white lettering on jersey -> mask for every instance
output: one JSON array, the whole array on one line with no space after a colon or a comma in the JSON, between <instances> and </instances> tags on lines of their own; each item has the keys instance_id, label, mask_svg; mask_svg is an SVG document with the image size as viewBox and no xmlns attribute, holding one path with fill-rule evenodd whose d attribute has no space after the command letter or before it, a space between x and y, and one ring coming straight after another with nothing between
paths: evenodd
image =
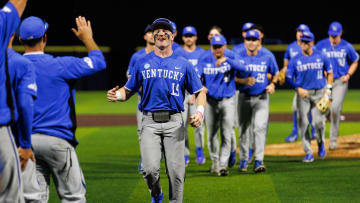
<instances>
[{"instance_id":1,"label":"white lettering on jersey","mask_svg":"<svg viewBox=\"0 0 360 203\"><path fill-rule=\"evenodd\" d=\"M325 50L327 49L323 49L323 53L325 53L328 58L344 58L345 60L346 56L346 51L345 49L330 51Z\"/></svg>"},{"instance_id":2,"label":"white lettering on jersey","mask_svg":"<svg viewBox=\"0 0 360 203\"><path fill-rule=\"evenodd\" d=\"M222 66L218 67L212 67L212 64L207 64L205 69L204 67L204 74L210 75L214 75L220 73L224 73L231 70L231 68L229 64L228 63L224 63Z\"/></svg>"},{"instance_id":3,"label":"white lettering on jersey","mask_svg":"<svg viewBox=\"0 0 360 203\"><path fill-rule=\"evenodd\" d=\"M265 63L264 65L262 61L262 64L250 64L246 65L246 71L262 72L266 72L266 69L267 67Z\"/></svg>"},{"instance_id":4,"label":"white lettering on jersey","mask_svg":"<svg viewBox=\"0 0 360 203\"><path fill-rule=\"evenodd\" d=\"M83 59L85 63L87 63L90 68L93 69L94 67L92 61L89 57L84 57L84 59Z\"/></svg>"},{"instance_id":5,"label":"white lettering on jersey","mask_svg":"<svg viewBox=\"0 0 360 203\"><path fill-rule=\"evenodd\" d=\"M142 70L141 73L144 80L151 78L166 78L178 81L181 81L184 75L184 73L177 71L170 70L164 69L148 69L146 70Z\"/></svg>"},{"instance_id":6,"label":"white lettering on jersey","mask_svg":"<svg viewBox=\"0 0 360 203\"><path fill-rule=\"evenodd\" d=\"M319 69L323 69L324 63L319 59L315 60L318 62L313 62L302 64L299 60L296 67L298 72L301 72L309 70Z\"/></svg>"},{"instance_id":7,"label":"white lettering on jersey","mask_svg":"<svg viewBox=\"0 0 360 203\"><path fill-rule=\"evenodd\" d=\"M37 87L36 83L32 83L28 85L27 88L28 88L36 92L37 92Z\"/></svg>"}]
</instances>

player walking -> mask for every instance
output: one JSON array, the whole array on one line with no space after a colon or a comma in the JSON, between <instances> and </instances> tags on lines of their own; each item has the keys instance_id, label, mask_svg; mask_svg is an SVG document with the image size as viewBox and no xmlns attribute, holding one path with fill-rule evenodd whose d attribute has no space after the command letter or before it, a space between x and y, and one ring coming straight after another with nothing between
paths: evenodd
<instances>
[{"instance_id":1,"label":"player walking","mask_svg":"<svg viewBox=\"0 0 360 203\"><path fill-rule=\"evenodd\" d=\"M332 150L336 149L337 145L337 139L339 132L340 119L342 107L344 100L348 87L348 82L350 78L355 72L357 68L358 64L359 56L352 45L348 42L341 38L343 33L341 23L334 21L336 22L331 23L328 31L329 37L320 41L316 45L317 49L322 52L331 60L333 67L333 72L334 80L332 92L333 96L332 97L333 99L331 104L330 113L330 119L331 123L330 132L330 145L329 149Z\"/></svg>"},{"instance_id":2,"label":"player walking","mask_svg":"<svg viewBox=\"0 0 360 203\"><path fill-rule=\"evenodd\" d=\"M204 108L206 103L206 93L202 86L201 82L191 63L180 57L180 58L173 54L172 43L174 37L171 22L167 19L161 18L154 21L151 26L153 31L155 44L154 51L147 55L137 62L132 76L123 88L116 87L108 91L107 97L109 101L125 101L129 98L142 87L142 95L139 107L143 113L140 140L140 147L145 181L146 181L152 197L153 202L162 202L163 195L160 183L160 168L161 154L164 154L165 161L169 182L169 198L170 202L182 202L185 178L184 145L184 124L181 111L184 111L183 104L186 90L197 98L197 112L190 117L190 124L194 127L198 127L202 124Z\"/></svg>"},{"instance_id":3,"label":"player walking","mask_svg":"<svg viewBox=\"0 0 360 203\"><path fill-rule=\"evenodd\" d=\"M308 115L311 112L313 116L313 120L317 136L317 141L319 149L318 154L319 158L325 158L326 154L325 147L325 114L322 114L316 106L316 102L320 100L325 93L331 95L331 92L333 80L333 73L331 64L329 59L320 52L312 48L314 39L314 35L309 31L304 31L300 39L301 41L300 45L302 50L303 51L290 60L286 74L286 82L295 89L297 94L298 124L303 147L306 154L302 162L314 162L313 152L311 146L311 137L306 133L309 124ZM327 76L327 81L325 78L325 72Z\"/></svg>"},{"instance_id":4,"label":"player walking","mask_svg":"<svg viewBox=\"0 0 360 203\"><path fill-rule=\"evenodd\" d=\"M8 202L15 203L24 202L23 192L22 191L23 183L21 180L19 154L10 129L10 125L16 121L15 109L16 101L12 91L11 90L11 81L8 60L6 50L11 37L19 23L27 2L26 0L9 0L0 11L0 36L1 34L0 46L1 50L0 55L0 110L1 114L0 119L0 176L0 202Z\"/></svg>"},{"instance_id":5,"label":"player walking","mask_svg":"<svg viewBox=\"0 0 360 203\"><path fill-rule=\"evenodd\" d=\"M197 36L197 32L194 26L186 26L183 30L182 35L182 39L184 42L184 48L179 48L174 51L174 54L182 56L188 60L194 67L197 72L197 66L199 59L205 52L202 48L196 46ZM190 153L188 136L187 127L189 122L188 118L196 112L196 107L194 101L194 96L186 92L185 96L184 105L184 109L183 116L185 124L185 165L187 166L190 161L189 157ZM196 160L198 164L204 164L206 160L204 154L203 150L204 146L204 136L205 130L204 125L199 126L201 127L195 128L194 133L196 149Z\"/></svg>"},{"instance_id":6,"label":"player walking","mask_svg":"<svg viewBox=\"0 0 360 203\"><path fill-rule=\"evenodd\" d=\"M252 86L247 85L242 88L239 95L239 101L241 101L241 105L239 105L239 137L240 159L239 171L247 171L249 156L249 143L253 134L254 140L254 155L255 159L254 168L255 173L265 172L266 168L263 162L264 156L264 151L268 126L269 116L269 94L273 94L275 91L275 85L277 81L278 67L271 55L267 54L259 49L260 39L261 39L259 31L253 30L249 30L245 36L245 44L246 50L240 53L240 59L245 64L246 72L242 74L236 74L240 78L247 78L252 75L256 78L256 82ZM271 73L272 79L270 82L267 75Z\"/></svg>"},{"instance_id":7,"label":"player walking","mask_svg":"<svg viewBox=\"0 0 360 203\"><path fill-rule=\"evenodd\" d=\"M32 143L36 159L36 163L37 179L40 185L41 189L40 193L41 201L47 202L49 197L49 188L50 178L52 175L60 199L64 202L86 202L85 195L86 191L86 187L75 149L78 143L75 137L76 123L74 95L75 97L74 81L79 78L93 74L106 68L105 60L103 55L93 38L90 22L83 17L76 18L77 30L73 29L74 34L81 40L89 51L88 56L83 58L71 57L55 57L44 53L47 40L47 32L48 24L39 18L31 16L23 20L20 27L20 39L25 48L25 52L24 56L34 64L35 68L38 91L37 99L34 105L34 113ZM39 195L34 190L32 195ZM27 170L25 170L24 177L26 177Z\"/></svg>"}]
</instances>

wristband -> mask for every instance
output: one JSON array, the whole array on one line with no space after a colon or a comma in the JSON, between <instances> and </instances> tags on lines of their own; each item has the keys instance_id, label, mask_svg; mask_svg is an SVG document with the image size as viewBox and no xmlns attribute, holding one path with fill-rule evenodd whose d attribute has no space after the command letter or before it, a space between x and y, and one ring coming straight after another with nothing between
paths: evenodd
<instances>
[{"instance_id":1,"label":"wristband","mask_svg":"<svg viewBox=\"0 0 360 203\"><path fill-rule=\"evenodd\" d=\"M118 90L117 89L115 96L116 96L116 100L119 101L121 101L123 99L122 96L121 92Z\"/></svg>"},{"instance_id":2,"label":"wristband","mask_svg":"<svg viewBox=\"0 0 360 203\"><path fill-rule=\"evenodd\" d=\"M200 106L197 106L197 112L199 112L203 118L204 116L204 107L202 105L198 105Z\"/></svg>"}]
</instances>

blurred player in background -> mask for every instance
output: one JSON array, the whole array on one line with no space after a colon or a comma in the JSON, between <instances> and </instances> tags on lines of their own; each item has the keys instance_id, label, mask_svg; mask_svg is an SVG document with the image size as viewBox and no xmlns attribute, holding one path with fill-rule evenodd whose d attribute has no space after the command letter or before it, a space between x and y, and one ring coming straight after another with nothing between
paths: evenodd
<instances>
[{"instance_id":1,"label":"blurred player in background","mask_svg":"<svg viewBox=\"0 0 360 203\"><path fill-rule=\"evenodd\" d=\"M241 103L239 106L239 138L240 158L239 171L246 172L248 167L249 153L249 145L251 145L251 137L253 137L254 143L252 147L255 157L254 170L255 174L267 171L263 162L269 118L269 94L273 94L275 91L275 85L277 82L278 67L271 55L264 52L259 49L261 38L260 32L256 30L249 30L245 36L245 45L246 49L238 56L246 68L246 72L236 74L240 78L247 78L251 76L255 77L256 82L252 85L245 85L241 90L239 96L239 100ZM266 75L271 74L271 79L270 81Z\"/></svg>"},{"instance_id":2,"label":"blurred player in background","mask_svg":"<svg viewBox=\"0 0 360 203\"><path fill-rule=\"evenodd\" d=\"M182 39L184 42L184 48L179 48L174 51L174 54L181 56L187 59L194 67L198 73L197 67L199 59L204 53L205 51L201 48L196 45L197 37L197 32L194 26L186 26L183 30L182 35ZM188 129L187 127L189 123L189 116L193 115L196 111L195 100L195 96L190 94L186 91L184 102L184 111L182 112L185 124L185 165L187 166L190 161L189 157L190 153L188 135ZM205 129L203 124L199 127L194 129L194 133L196 149L196 160L198 164L204 164L206 160L204 154L203 150L204 146L204 137Z\"/></svg>"},{"instance_id":3,"label":"blurred player in background","mask_svg":"<svg viewBox=\"0 0 360 203\"><path fill-rule=\"evenodd\" d=\"M246 22L248 23L243 24L242 29L242 40L244 39L247 31L251 29L252 26L254 26L254 23L250 22ZM236 53L236 54L240 54L240 52L241 52L245 49L246 49L244 45L244 42L242 42L238 44L233 47L232 51Z\"/></svg>"},{"instance_id":4,"label":"blurred player in background","mask_svg":"<svg viewBox=\"0 0 360 203\"><path fill-rule=\"evenodd\" d=\"M358 65L359 56L352 45L348 42L342 38L343 31L341 23L335 21L330 24L328 33L329 37L320 41L316 45L317 49L323 53L331 60L333 67L333 73L334 81L332 89L332 101L330 111L330 119L331 123L330 132L330 142L329 149L332 150L336 149L337 145L337 138L339 134L339 129L342 106L345 98L348 87L349 80L356 70Z\"/></svg>"},{"instance_id":5,"label":"blurred player in background","mask_svg":"<svg viewBox=\"0 0 360 203\"><path fill-rule=\"evenodd\" d=\"M0 46L1 50L0 55L0 109L1 114L0 119L0 202L20 203L24 202L23 191L22 192L23 183L21 180L19 155L10 127L17 119L15 107L16 103L16 99L11 89L11 80L7 54L6 49L9 43L11 37L20 23L20 18L22 15L26 6L27 0L9 0L0 11L0 36L1 34ZM20 153L25 151L20 149Z\"/></svg>"},{"instance_id":6,"label":"blurred player in background","mask_svg":"<svg viewBox=\"0 0 360 203\"><path fill-rule=\"evenodd\" d=\"M181 48L181 47L176 41L175 43L175 39L178 33L177 31L177 27L175 23L172 21L171 20L171 25L173 30L174 36L172 48L173 50L174 51L179 48Z\"/></svg>"},{"instance_id":7,"label":"blurred player in background","mask_svg":"<svg viewBox=\"0 0 360 203\"><path fill-rule=\"evenodd\" d=\"M292 42L287 48L284 55L284 62L282 70L281 69L282 74L286 74L287 69L289 61L294 57L297 55L302 52L300 45L301 42L300 39L301 36L304 31L310 31L310 29L307 25L303 24L301 24L297 27L296 32L296 41ZM295 92L292 105L293 117L293 126L291 134L284 140L287 142L294 142L296 141L298 137L297 116L297 111L296 107L297 107L296 103L297 99L297 95ZM309 117L309 122L311 126L311 134L313 140L315 137L315 128L312 123L312 115L310 112ZM283 80L279 81L280 85L282 85L286 82L284 77Z\"/></svg>"},{"instance_id":8,"label":"blurred player in background","mask_svg":"<svg viewBox=\"0 0 360 203\"><path fill-rule=\"evenodd\" d=\"M300 45L302 50L303 51L290 60L286 74L286 81L290 86L294 88L297 94L298 124L303 147L306 155L302 161L306 163L313 162L314 160L313 152L311 146L311 137L307 134L309 123L308 114L312 113L317 136L318 152L318 157L323 159L326 155L325 144L325 123L326 119L325 114L322 114L316 106L316 103L322 98L325 93L331 97L331 92L333 80L333 74L331 62L325 55L313 48L314 36L310 31L304 31L301 36L301 41Z\"/></svg>"}]
</instances>

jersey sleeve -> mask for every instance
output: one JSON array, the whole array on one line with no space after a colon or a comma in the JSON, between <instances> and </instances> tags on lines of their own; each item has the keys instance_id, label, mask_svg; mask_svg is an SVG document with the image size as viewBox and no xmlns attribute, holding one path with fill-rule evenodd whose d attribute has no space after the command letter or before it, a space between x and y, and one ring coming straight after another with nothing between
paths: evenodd
<instances>
[{"instance_id":1,"label":"jersey sleeve","mask_svg":"<svg viewBox=\"0 0 360 203\"><path fill-rule=\"evenodd\" d=\"M290 61L291 57L290 59L290 50L289 46L288 46L284 54L284 60L286 60Z\"/></svg>"},{"instance_id":2,"label":"jersey sleeve","mask_svg":"<svg viewBox=\"0 0 360 203\"><path fill-rule=\"evenodd\" d=\"M15 31L20 22L19 14L14 6L11 2L9 2L1 9L0 14L0 30L2 35L1 46L2 47L7 47L9 40L11 36Z\"/></svg>"},{"instance_id":3,"label":"jersey sleeve","mask_svg":"<svg viewBox=\"0 0 360 203\"><path fill-rule=\"evenodd\" d=\"M24 93L32 95L34 97L38 96L37 95L37 90L36 79L35 68L33 64L29 62L30 63L25 64L24 67L20 67L22 68L22 74L19 74L20 77L17 80L19 81L16 90L16 94L20 93Z\"/></svg>"},{"instance_id":4,"label":"jersey sleeve","mask_svg":"<svg viewBox=\"0 0 360 203\"><path fill-rule=\"evenodd\" d=\"M286 77L290 79L293 79L295 76L295 71L296 67L294 62L295 60L293 59L289 61L288 67L286 73Z\"/></svg>"},{"instance_id":5,"label":"jersey sleeve","mask_svg":"<svg viewBox=\"0 0 360 203\"><path fill-rule=\"evenodd\" d=\"M89 53L87 57L80 58L76 57L66 56L68 57L59 57L57 58L62 66L63 66L63 70L61 74L65 79L69 80L74 79L78 79L86 76L91 75L106 68L106 62L103 53L99 50L94 50Z\"/></svg>"},{"instance_id":6,"label":"jersey sleeve","mask_svg":"<svg viewBox=\"0 0 360 203\"><path fill-rule=\"evenodd\" d=\"M350 62L351 63L352 63L359 60L359 56L355 49L354 48L351 44L348 44L347 57Z\"/></svg>"},{"instance_id":7,"label":"jersey sleeve","mask_svg":"<svg viewBox=\"0 0 360 203\"><path fill-rule=\"evenodd\" d=\"M193 94L199 92L202 88L203 86L198 74L189 62L188 65L186 67L186 75L185 82L187 91L191 94Z\"/></svg>"},{"instance_id":8,"label":"jersey sleeve","mask_svg":"<svg viewBox=\"0 0 360 203\"><path fill-rule=\"evenodd\" d=\"M142 82L142 78L141 74L139 70L139 68L142 63L143 62L139 61L137 62L136 62L133 68L130 79L129 79L125 85L125 88L132 92L138 92L141 86Z\"/></svg>"},{"instance_id":9,"label":"jersey sleeve","mask_svg":"<svg viewBox=\"0 0 360 203\"><path fill-rule=\"evenodd\" d=\"M331 62L331 61L326 55L322 54L322 56L324 64L324 71L326 71L328 73L333 72L333 66Z\"/></svg>"},{"instance_id":10,"label":"jersey sleeve","mask_svg":"<svg viewBox=\"0 0 360 203\"><path fill-rule=\"evenodd\" d=\"M136 60L136 53L134 53L130 59L130 60L127 72L126 73L128 77L130 77L132 73Z\"/></svg>"},{"instance_id":11,"label":"jersey sleeve","mask_svg":"<svg viewBox=\"0 0 360 203\"><path fill-rule=\"evenodd\" d=\"M279 68L276 60L274 54L273 56L272 52L269 58L269 73L271 73L273 75L277 75L279 72Z\"/></svg>"}]
</instances>

